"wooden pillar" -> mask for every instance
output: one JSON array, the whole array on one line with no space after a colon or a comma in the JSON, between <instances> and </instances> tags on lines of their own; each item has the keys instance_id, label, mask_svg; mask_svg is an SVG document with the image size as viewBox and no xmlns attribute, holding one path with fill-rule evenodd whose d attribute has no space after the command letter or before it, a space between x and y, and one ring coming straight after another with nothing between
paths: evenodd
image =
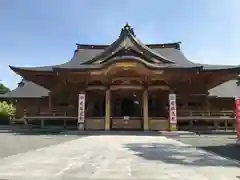
<instances>
[{"instance_id":1,"label":"wooden pillar","mask_svg":"<svg viewBox=\"0 0 240 180\"><path fill-rule=\"evenodd\" d=\"M208 94L206 94L205 99L205 106L208 113L208 116L211 116L210 105L209 97Z\"/></svg>"},{"instance_id":2,"label":"wooden pillar","mask_svg":"<svg viewBox=\"0 0 240 180\"><path fill-rule=\"evenodd\" d=\"M189 120L189 129L192 129L193 127L193 120Z\"/></svg>"},{"instance_id":3,"label":"wooden pillar","mask_svg":"<svg viewBox=\"0 0 240 180\"><path fill-rule=\"evenodd\" d=\"M48 98L49 102L48 101L49 105L49 108L51 111L52 107L52 95L51 94L53 93L49 92L48 94Z\"/></svg>"},{"instance_id":4,"label":"wooden pillar","mask_svg":"<svg viewBox=\"0 0 240 180\"><path fill-rule=\"evenodd\" d=\"M67 120L65 118L63 124L64 128L67 128Z\"/></svg>"},{"instance_id":5,"label":"wooden pillar","mask_svg":"<svg viewBox=\"0 0 240 180\"><path fill-rule=\"evenodd\" d=\"M110 111L111 107L110 103L111 105L110 101L111 103L110 96L110 90L108 89L107 88L106 93L105 97L106 95L105 99L106 97L105 104L105 129L106 131L110 130Z\"/></svg>"},{"instance_id":6,"label":"wooden pillar","mask_svg":"<svg viewBox=\"0 0 240 180\"><path fill-rule=\"evenodd\" d=\"M41 128L44 128L44 121L46 121L42 119L41 122Z\"/></svg>"},{"instance_id":7,"label":"wooden pillar","mask_svg":"<svg viewBox=\"0 0 240 180\"><path fill-rule=\"evenodd\" d=\"M228 120L226 118L224 121L225 131L229 130L228 129Z\"/></svg>"},{"instance_id":8,"label":"wooden pillar","mask_svg":"<svg viewBox=\"0 0 240 180\"><path fill-rule=\"evenodd\" d=\"M143 125L144 131L148 131L149 130L149 126L148 111L148 90L146 89L144 89L143 94Z\"/></svg>"},{"instance_id":9,"label":"wooden pillar","mask_svg":"<svg viewBox=\"0 0 240 180\"><path fill-rule=\"evenodd\" d=\"M188 94L184 94L183 97L182 101L183 103L183 110L187 111L186 110L188 111L189 109L188 105L190 98Z\"/></svg>"},{"instance_id":10,"label":"wooden pillar","mask_svg":"<svg viewBox=\"0 0 240 180\"><path fill-rule=\"evenodd\" d=\"M27 109L25 107L23 111L25 111L23 113L25 114L23 116L24 120L24 124L27 125L28 125L28 120L26 119L27 115Z\"/></svg>"},{"instance_id":11,"label":"wooden pillar","mask_svg":"<svg viewBox=\"0 0 240 180\"><path fill-rule=\"evenodd\" d=\"M217 129L218 129L218 127L219 125L217 120L214 120L214 128Z\"/></svg>"}]
</instances>

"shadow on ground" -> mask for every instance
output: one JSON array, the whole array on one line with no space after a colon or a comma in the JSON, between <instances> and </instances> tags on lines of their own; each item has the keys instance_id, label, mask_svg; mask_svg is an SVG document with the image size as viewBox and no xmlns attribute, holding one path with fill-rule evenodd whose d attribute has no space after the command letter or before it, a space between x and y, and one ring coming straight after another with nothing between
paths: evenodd
<instances>
[{"instance_id":1,"label":"shadow on ground","mask_svg":"<svg viewBox=\"0 0 240 180\"><path fill-rule=\"evenodd\" d=\"M147 160L157 161L161 161L165 163L172 164L176 164L190 166L222 166L227 167L232 166L236 167L236 166L240 167L240 165L232 161L226 159L222 157L214 155L210 153L200 152L193 147L189 146L178 146L170 144L156 143L133 143L131 144L126 144L125 147L132 151L134 151L136 155Z\"/></svg>"},{"instance_id":2,"label":"shadow on ground","mask_svg":"<svg viewBox=\"0 0 240 180\"><path fill-rule=\"evenodd\" d=\"M235 160L240 161L240 145L234 144L227 144L227 145L211 146L206 146L198 147L204 150L212 152L224 157L225 157Z\"/></svg>"}]
</instances>

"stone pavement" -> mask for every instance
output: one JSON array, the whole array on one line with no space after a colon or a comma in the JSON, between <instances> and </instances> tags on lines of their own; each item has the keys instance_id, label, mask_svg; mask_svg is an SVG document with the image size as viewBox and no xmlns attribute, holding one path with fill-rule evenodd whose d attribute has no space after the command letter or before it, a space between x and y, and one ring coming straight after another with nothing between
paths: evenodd
<instances>
[{"instance_id":1,"label":"stone pavement","mask_svg":"<svg viewBox=\"0 0 240 180\"><path fill-rule=\"evenodd\" d=\"M73 180L77 179L90 180L148 180L191 180L237 180L240 175L240 167L238 163L198 149L175 140L160 136L132 136L104 135L102 136L90 136L39 149L32 151L7 157L0 159L0 179L23 180Z\"/></svg>"},{"instance_id":2,"label":"stone pavement","mask_svg":"<svg viewBox=\"0 0 240 180\"><path fill-rule=\"evenodd\" d=\"M28 151L37 149L56 144L59 144L63 142L67 142L67 141L80 138L82 136L72 135L63 135L43 134L36 134L30 135L22 134L4 133L0 132L0 159L4 157L11 156L15 154L23 153Z\"/></svg>"}]
</instances>

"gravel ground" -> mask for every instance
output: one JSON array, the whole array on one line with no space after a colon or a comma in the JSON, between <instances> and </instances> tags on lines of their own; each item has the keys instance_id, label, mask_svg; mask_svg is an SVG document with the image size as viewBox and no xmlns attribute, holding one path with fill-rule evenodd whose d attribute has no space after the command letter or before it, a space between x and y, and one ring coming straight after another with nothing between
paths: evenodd
<instances>
[{"instance_id":1,"label":"gravel ground","mask_svg":"<svg viewBox=\"0 0 240 180\"><path fill-rule=\"evenodd\" d=\"M236 142L236 135L199 135L201 136L195 135L181 135L183 136L179 136L171 137L171 138L187 144L189 144L195 147L218 154L218 155L232 159L239 161L240 161L240 145L237 145Z\"/></svg>"},{"instance_id":2,"label":"gravel ground","mask_svg":"<svg viewBox=\"0 0 240 180\"><path fill-rule=\"evenodd\" d=\"M23 135L8 133L0 133L0 158L6 157L9 156L16 154L21 153L40 148L55 144L58 144L62 142L68 141L79 138L79 136L73 135L27 135Z\"/></svg>"}]
</instances>

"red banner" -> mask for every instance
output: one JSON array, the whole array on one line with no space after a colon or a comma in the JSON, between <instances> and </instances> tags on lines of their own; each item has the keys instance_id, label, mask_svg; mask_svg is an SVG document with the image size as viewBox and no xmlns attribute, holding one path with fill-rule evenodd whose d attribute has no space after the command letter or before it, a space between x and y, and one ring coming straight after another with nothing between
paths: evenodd
<instances>
[{"instance_id":1,"label":"red banner","mask_svg":"<svg viewBox=\"0 0 240 180\"><path fill-rule=\"evenodd\" d=\"M238 97L235 99L236 109L236 128L237 136L240 140L240 97Z\"/></svg>"}]
</instances>

